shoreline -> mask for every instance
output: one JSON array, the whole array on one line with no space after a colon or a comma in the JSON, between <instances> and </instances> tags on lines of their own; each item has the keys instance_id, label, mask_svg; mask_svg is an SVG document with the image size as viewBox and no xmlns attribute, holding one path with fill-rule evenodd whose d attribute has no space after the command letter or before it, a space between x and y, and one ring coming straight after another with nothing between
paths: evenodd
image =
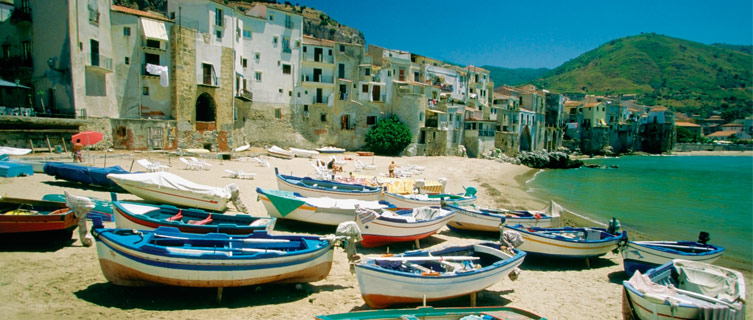
<instances>
[{"instance_id":1,"label":"shoreline","mask_svg":"<svg viewBox=\"0 0 753 320\"><path fill-rule=\"evenodd\" d=\"M309 319L316 315L347 312L354 310L370 310L361 297L356 275L351 274L343 249L335 249L331 272L324 280L300 285L272 284L226 289L222 304L214 303L216 290L166 287L119 287L111 284L103 277L95 247L82 247L77 239L79 233L74 231L74 242L52 250L17 249L0 251L0 265L5 270L6 280L0 283L0 298L6 301L0 309L8 318L88 318L93 314L108 319L154 318L173 319L198 318ZM623 268L620 254L608 253L602 257L591 259L590 269L582 260L560 260L556 262L531 256L520 267L523 271L517 281L504 279L477 294L478 306L505 306L522 308L551 319L621 319ZM479 206L538 210L549 202L538 198L525 184L541 170L491 160L454 157L360 157L354 153L336 154L337 159L350 158L377 165L375 170L359 172L368 175L386 174L388 164L394 160L397 165L411 164L425 166L424 173L413 178L437 179L443 177L448 179L446 193L462 193L467 186L476 186ZM233 155L233 160L218 160L215 155L195 155L214 165L207 171L185 171L177 156L160 152L91 152L94 166L103 167L105 154L108 166L119 165L128 171L134 160L144 158L172 166L168 171L202 184L220 186L235 183L241 190L241 198L253 216L267 216L266 211L254 191L256 187L276 188L274 167L286 174L311 175L313 160L297 158L286 160L262 156L272 166L260 167L250 158L258 155L256 150ZM61 193L65 189L74 194L110 199L109 192L60 181L44 174L37 173L30 177L0 178L0 195L27 198L39 198L46 193ZM497 241L498 235L457 233L445 227L436 234L420 242L422 249L466 244L484 240ZM335 228L317 228L293 222L279 221L271 233L315 234L333 233ZM413 243L400 243L388 247L369 248L357 247L357 252L364 257L414 249ZM257 174L253 180L230 179L223 170L240 170ZM436 307L469 305L468 296L429 304ZM356 172L352 161L347 161L343 173ZM134 195L119 193L120 200L138 200ZM745 272L746 284L750 287L750 272ZM134 163L133 171L144 170ZM413 308L419 304L395 306ZM325 159L330 155L322 154L317 159ZM69 163L59 155L49 154ZM581 293L577 295L567 294L574 291Z\"/></svg>"}]
</instances>

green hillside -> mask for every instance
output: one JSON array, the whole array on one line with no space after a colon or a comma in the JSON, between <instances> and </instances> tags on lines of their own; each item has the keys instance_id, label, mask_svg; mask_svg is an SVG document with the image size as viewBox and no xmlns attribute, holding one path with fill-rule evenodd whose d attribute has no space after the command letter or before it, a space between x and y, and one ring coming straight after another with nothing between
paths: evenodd
<instances>
[{"instance_id":1,"label":"green hillside","mask_svg":"<svg viewBox=\"0 0 753 320\"><path fill-rule=\"evenodd\" d=\"M650 105L663 105L675 108L689 108L707 114L714 110L728 113L725 118L741 116L729 114L734 113L750 114L753 104L751 97L751 84L753 80L752 55L743 52L655 34L642 34L614 40L569 61L551 71L534 83L550 90L563 93L598 94L616 94L639 93L639 103Z\"/></svg>"},{"instance_id":2,"label":"green hillside","mask_svg":"<svg viewBox=\"0 0 753 320\"><path fill-rule=\"evenodd\" d=\"M541 77L545 74L550 71L550 69L544 68L532 69L534 68L507 68L484 65L482 68L490 71L491 80L494 82L495 86L503 85L503 84L516 86L514 85L529 83Z\"/></svg>"}]
</instances>

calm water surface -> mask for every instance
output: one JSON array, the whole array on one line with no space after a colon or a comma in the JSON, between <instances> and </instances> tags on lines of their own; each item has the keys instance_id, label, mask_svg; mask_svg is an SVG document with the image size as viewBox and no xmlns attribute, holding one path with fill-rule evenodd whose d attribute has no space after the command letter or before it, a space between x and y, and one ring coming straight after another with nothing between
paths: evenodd
<instances>
[{"instance_id":1,"label":"calm water surface","mask_svg":"<svg viewBox=\"0 0 753 320\"><path fill-rule=\"evenodd\" d=\"M753 157L739 156L633 156L591 160L586 162L609 166L616 164L619 168L583 168L568 170L547 170L540 173L527 185L536 196L542 199L552 199L563 204L566 208L579 213L593 220L606 223L613 216L620 220L624 229L637 231L653 240L696 240L700 230L711 234L711 243L723 246L727 249L724 257L734 266L751 269L753 265Z\"/></svg>"}]
</instances>

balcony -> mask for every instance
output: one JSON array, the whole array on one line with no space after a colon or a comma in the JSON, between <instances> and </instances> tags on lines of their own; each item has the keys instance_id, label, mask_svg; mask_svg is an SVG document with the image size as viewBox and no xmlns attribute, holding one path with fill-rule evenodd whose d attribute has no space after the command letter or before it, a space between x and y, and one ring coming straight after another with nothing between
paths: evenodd
<instances>
[{"instance_id":1,"label":"balcony","mask_svg":"<svg viewBox=\"0 0 753 320\"><path fill-rule=\"evenodd\" d=\"M314 96L313 99L313 103L316 104L328 104L329 100L327 96Z\"/></svg>"},{"instance_id":2,"label":"balcony","mask_svg":"<svg viewBox=\"0 0 753 320\"><path fill-rule=\"evenodd\" d=\"M6 58L0 59L0 66L5 69L20 68L33 68L33 61L30 57L16 56L12 56Z\"/></svg>"},{"instance_id":3,"label":"balcony","mask_svg":"<svg viewBox=\"0 0 753 320\"><path fill-rule=\"evenodd\" d=\"M304 55L303 60L304 63L311 63L330 64L334 64L334 57L332 56L328 56L326 57L322 54L317 54L312 57L309 55Z\"/></svg>"},{"instance_id":4,"label":"balcony","mask_svg":"<svg viewBox=\"0 0 753 320\"><path fill-rule=\"evenodd\" d=\"M314 77L310 75L304 75L303 78L303 83L306 84L321 84L334 85L334 80L332 76L324 76Z\"/></svg>"},{"instance_id":5,"label":"balcony","mask_svg":"<svg viewBox=\"0 0 753 320\"><path fill-rule=\"evenodd\" d=\"M146 39L146 40L142 42L142 48L146 51L158 51L162 52L166 51L166 49L162 47L162 41L151 39Z\"/></svg>"},{"instance_id":6,"label":"balcony","mask_svg":"<svg viewBox=\"0 0 753 320\"><path fill-rule=\"evenodd\" d=\"M103 72L113 72L112 62L112 58L96 53L92 53L90 56L90 63L85 67Z\"/></svg>"},{"instance_id":7,"label":"balcony","mask_svg":"<svg viewBox=\"0 0 753 320\"><path fill-rule=\"evenodd\" d=\"M29 7L16 7L18 8L14 8L11 12L11 16L10 17L11 23L30 22L32 21L31 16L31 8Z\"/></svg>"},{"instance_id":8,"label":"balcony","mask_svg":"<svg viewBox=\"0 0 753 320\"><path fill-rule=\"evenodd\" d=\"M252 92L245 89L240 89L236 96L236 98L247 101L253 101L253 94Z\"/></svg>"}]
</instances>

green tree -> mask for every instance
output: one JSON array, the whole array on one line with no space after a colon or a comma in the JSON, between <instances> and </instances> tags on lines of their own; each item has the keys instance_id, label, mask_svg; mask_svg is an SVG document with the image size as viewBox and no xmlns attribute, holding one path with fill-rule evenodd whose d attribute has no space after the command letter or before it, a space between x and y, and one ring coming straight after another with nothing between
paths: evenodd
<instances>
[{"instance_id":1,"label":"green tree","mask_svg":"<svg viewBox=\"0 0 753 320\"><path fill-rule=\"evenodd\" d=\"M676 127L677 138L677 142L684 143L688 143L695 142L699 141L700 136L699 136L695 133L693 131L686 129L688 128L681 127L677 126L679 127Z\"/></svg>"},{"instance_id":2,"label":"green tree","mask_svg":"<svg viewBox=\"0 0 753 320\"><path fill-rule=\"evenodd\" d=\"M398 119L394 114L378 121L367 133L365 137L366 146L369 150L381 155L397 155L406 147L410 144L411 138L411 134L409 128Z\"/></svg>"}]
</instances>

